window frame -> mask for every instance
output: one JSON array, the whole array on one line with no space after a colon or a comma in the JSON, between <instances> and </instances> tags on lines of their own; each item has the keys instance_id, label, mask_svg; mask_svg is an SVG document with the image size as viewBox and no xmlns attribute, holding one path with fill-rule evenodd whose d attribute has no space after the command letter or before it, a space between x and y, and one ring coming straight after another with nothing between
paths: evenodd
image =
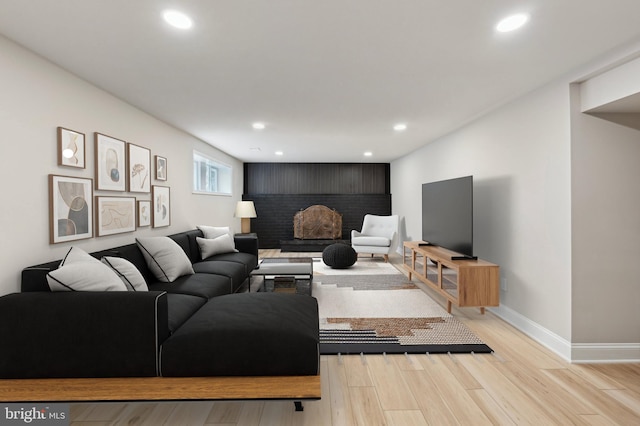
<instances>
[{"instance_id":1,"label":"window frame","mask_svg":"<svg viewBox=\"0 0 640 426\"><path fill-rule=\"evenodd\" d=\"M233 166L194 149L192 155L192 194L222 196L233 196ZM215 170L216 174L216 191L205 190L196 187L197 183L196 178L196 163L202 164L203 163L207 165L211 170ZM220 189L222 185L224 188Z\"/></svg>"}]
</instances>

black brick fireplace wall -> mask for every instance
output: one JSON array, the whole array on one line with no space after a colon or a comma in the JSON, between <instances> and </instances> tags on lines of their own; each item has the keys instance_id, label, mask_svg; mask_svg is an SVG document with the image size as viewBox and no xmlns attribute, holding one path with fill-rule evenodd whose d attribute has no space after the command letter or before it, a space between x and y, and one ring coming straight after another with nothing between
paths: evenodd
<instances>
[{"instance_id":1,"label":"black brick fireplace wall","mask_svg":"<svg viewBox=\"0 0 640 426\"><path fill-rule=\"evenodd\" d=\"M329 194L325 195L319 194L306 194L302 195L290 194L267 194L261 195L257 194L251 195L246 194L242 199L254 201L256 212L258 217L251 220L251 231L258 234L260 248L280 248L280 240L293 240L293 218L296 212L316 204L324 205L342 214L342 239L349 240L352 229L360 230L362 223L365 214L389 215L391 211L391 196L387 194Z\"/></svg>"},{"instance_id":2,"label":"black brick fireplace wall","mask_svg":"<svg viewBox=\"0 0 640 426\"><path fill-rule=\"evenodd\" d=\"M349 240L352 228L360 231L364 214L391 215L391 200L389 176L389 164L372 163L246 163L244 169L244 189L243 200L253 200L258 218L251 219L251 231L258 234L260 248L280 248L280 241L293 240L293 220L295 213L312 205L324 205L342 214L342 239Z\"/></svg>"}]
</instances>

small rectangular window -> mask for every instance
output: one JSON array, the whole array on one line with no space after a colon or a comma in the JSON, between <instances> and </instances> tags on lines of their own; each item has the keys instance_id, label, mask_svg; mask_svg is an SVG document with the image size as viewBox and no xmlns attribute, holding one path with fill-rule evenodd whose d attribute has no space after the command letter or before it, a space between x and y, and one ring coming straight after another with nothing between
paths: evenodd
<instances>
[{"instance_id":1,"label":"small rectangular window","mask_svg":"<svg viewBox=\"0 0 640 426\"><path fill-rule=\"evenodd\" d=\"M193 193L221 195L232 195L232 167L226 164L222 163L194 150L193 153Z\"/></svg>"}]
</instances>

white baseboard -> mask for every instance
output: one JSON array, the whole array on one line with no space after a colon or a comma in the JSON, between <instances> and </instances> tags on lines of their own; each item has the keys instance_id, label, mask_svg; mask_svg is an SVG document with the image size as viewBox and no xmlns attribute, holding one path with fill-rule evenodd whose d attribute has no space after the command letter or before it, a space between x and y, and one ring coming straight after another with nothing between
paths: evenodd
<instances>
[{"instance_id":1,"label":"white baseboard","mask_svg":"<svg viewBox=\"0 0 640 426\"><path fill-rule=\"evenodd\" d=\"M640 362L640 343L625 343L587 344L577 343L572 345L572 362L577 363L635 363Z\"/></svg>"},{"instance_id":2,"label":"white baseboard","mask_svg":"<svg viewBox=\"0 0 640 426\"><path fill-rule=\"evenodd\" d=\"M506 306L500 306L496 308L489 308L491 312L561 357L571 363L629 363L640 362L640 343L592 343L588 344L582 343L572 343Z\"/></svg>"},{"instance_id":3,"label":"white baseboard","mask_svg":"<svg viewBox=\"0 0 640 426\"><path fill-rule=\"evenodd\" d=\"M489 308L491 312L516 328L536 341L549 349L567 361L571 363L571 343L565 339L517 312L502 305L496 308Z\"/></svg>"}]
</instances>

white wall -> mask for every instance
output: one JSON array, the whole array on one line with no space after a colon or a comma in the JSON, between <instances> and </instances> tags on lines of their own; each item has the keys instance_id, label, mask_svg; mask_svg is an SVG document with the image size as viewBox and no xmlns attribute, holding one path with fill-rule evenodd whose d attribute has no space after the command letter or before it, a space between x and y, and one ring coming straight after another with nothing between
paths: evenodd
<instances>
[{"instance_id":1,"label":"white wall","mask_svg":"<svg viewBox=\"0 0 640 426\"><path fill-rule=\"evenodd\" d=\"M406 222L406 239L419 240L421 235L421 218L420 203L422 183L468 175L474 175L474 251L477 256L500 265L502 277L507 279L507 292L501 292L501 313L509 312L540 325L563 340L571 341L571 216L569 97L569 85L557 83L543 88L503 107L391 164L391 180L393 199L393 213L399 215Z\"/></svg>"},{"instance_id":2,"label":"white wall","mask_svg":"<svg viewBox=\"0 0 640 426\"><path fill-rule=\"evenodd\" d=\"M242 163L197 139L148 115L35 55L0 36L0 180L2 187L2 207L0 215L2 234L2 245L0 249L0 295L18 291L20 271L23 267L61 258L71 245L77 245L88 251L132 243L136 235L165 235L194 228L198 223L240 228L239 220L233 217L234 207L242 192ZM139 228L136 232L53 245L49 245L48 174L94 178L93 132L100 132L150 149L152 155L162 155L168 159L168 181L151 183L171 186L171 226L157 229ZM234 167L234 193L233 197L197 195L191 194L192 166L192 152L194 148ZM56 130L59 125L87 134L87 168L83 170L58 166ZM126 193L95 191L94 195L125 195ZM150 199L150 194L142 194L138 199Z\"/></svg>"},{"instance_id":3,"label":"white wall","mask_svg":"<svg viewBox=\"0 0 640 426\"><path fill-rule=\"evenodd\" d=\"M573 89L574 111L572 118L572 146L573 216L572 220L573 248L573 341L585 344L599 344L631 342L637 343L636 359L640 357L640 315L637 310L640 305L640 263L637 258L640 251L640 192L637 187L640 180L640 131L585 114L580 112L580 92L577 86Z\"/></svg>"},{"instance_id":4,"label":"white wall","mask_svg":"<svg viewBox=\"0 0 640 426\"><path fill-rule=\"evenodd\" d=\"M600 58L565 77L500 108L391 164L391 176L394 212L404 219L406 239L420 239L421 225L419 205L421 183L472 174L475 180L474 241L476 255L501 265L501 276L507 278L508 291L501 291L501 306L493 311L566 358L576 361L631 361L640 359L640 317L637 313L640 300L640 263L635 259L640 235L640 195L637 190L640 172L636 162L640 156L640 132L627 121L613 120L626 126L582 113L584 106L579 85L572 84L600 74L599 70L611 70L613 76L621 73L610 64L625 64L625 58L635 65L640 46L637 42ZM612 91L598 90L598 99L615 100L618 87L637 87L638 82L623 82L613 79ZM588 94L591 105L595 96Z\"/></svg>"}]
</instances>

